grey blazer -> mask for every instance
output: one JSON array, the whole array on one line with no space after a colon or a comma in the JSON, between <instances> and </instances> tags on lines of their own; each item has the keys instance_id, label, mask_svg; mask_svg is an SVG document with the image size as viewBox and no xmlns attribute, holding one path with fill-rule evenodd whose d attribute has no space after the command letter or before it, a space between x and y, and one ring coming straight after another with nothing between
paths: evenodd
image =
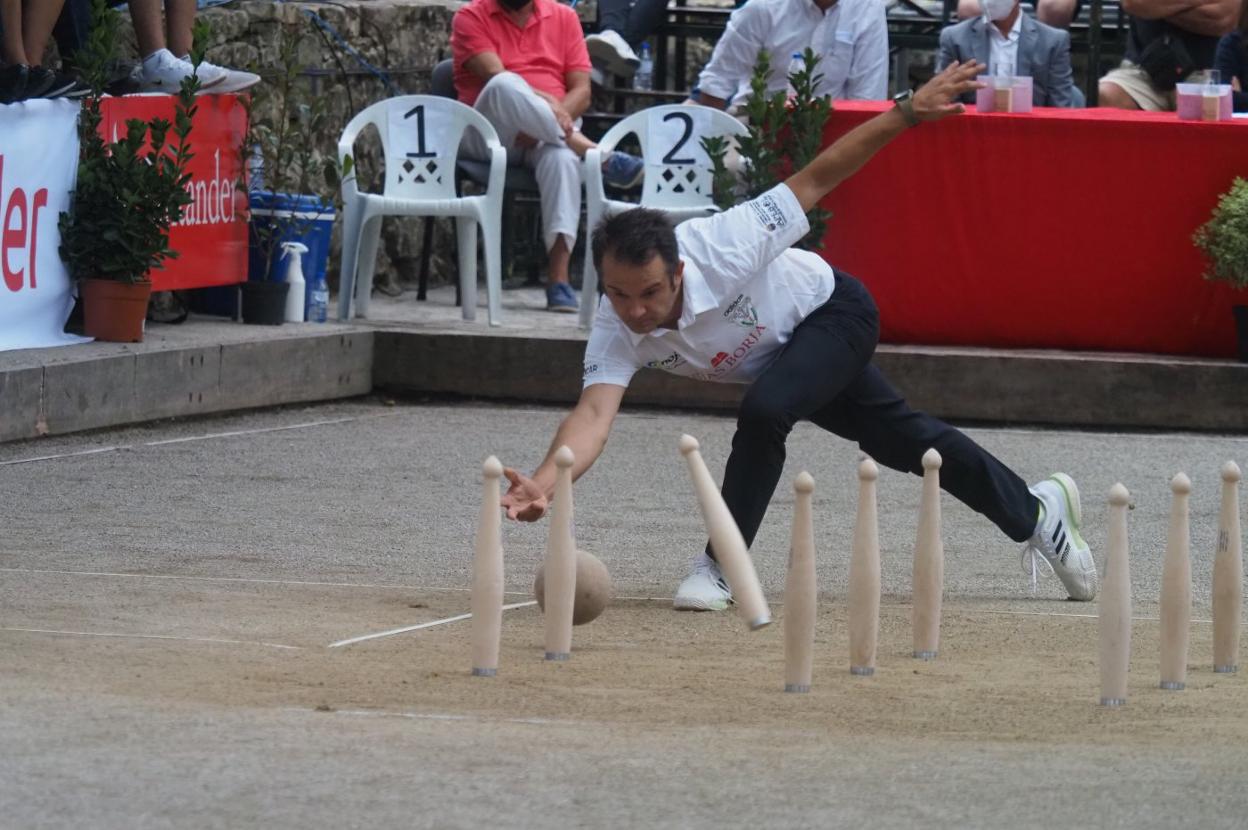
<instances>
[{"instance_id":1,"label":"grey blazer","mask_svg":"<svg viewBox=\"0 0 1248 830\"><path fill-rule=\"evenodd\" d=\"M1015 74L1033 77L1033 106L1067 107L1077 106L1070 56L1070 33L1041 23L1023 13ZM944 28L940 33L938 66L942 69L955 60L962 62L974 59L988 66L990 53L988 23L981 15ZM961 96L964 103L974 103L974 92Z\"/></svg>"}]
</instances>

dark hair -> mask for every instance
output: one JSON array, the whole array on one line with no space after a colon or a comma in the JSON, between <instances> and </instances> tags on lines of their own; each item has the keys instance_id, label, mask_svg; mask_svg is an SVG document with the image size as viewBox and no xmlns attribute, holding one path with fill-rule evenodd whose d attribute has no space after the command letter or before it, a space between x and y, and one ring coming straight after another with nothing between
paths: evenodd
<instances>
[{"instance_id":1,"label":"dark hair","mask_svg":"<svg viewBox=\"0 0 1248 830\"><path fill-rule=\"evenodd\" d=\"M646 208L633 208L601 220L592 233L591 247L594 266L601 274L603 258L609 253L615 259L628 265L643 266L650 262L656 255L661 257L666 266L669 277L674 274L679 262L678 250L674 226L664 212Z\"/></svg>"}]
</instances>

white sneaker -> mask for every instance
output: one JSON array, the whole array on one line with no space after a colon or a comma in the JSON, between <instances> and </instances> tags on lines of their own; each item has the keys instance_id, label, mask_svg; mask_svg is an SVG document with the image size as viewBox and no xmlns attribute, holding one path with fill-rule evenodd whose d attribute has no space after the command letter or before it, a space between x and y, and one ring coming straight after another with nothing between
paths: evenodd
<instances>
[{"instance_id":1,"label":"white sneaker","mask_svg":"<svg viewBox=\"0 0 1248 830\"><path fill-rule=\"evenodd\" d=\"M717 563L703 552L696 557L690 575L683 580L676 592L673 605L676 610L710 611L724 611L732 600L731 593Z\"/></svg>"},{"instance_id":2,"label":"white sneaker","mask_svg":"<svg viewBox=\"0 0 1248 830\"><path fill-rule=\"evenodd\" d=\"M239 92L250 88L261 82L261 77L257 74L242 70L233 69L216 65L205 60L200 62L199 71L202 86L207 88L206 78L211 77L217 79L212 86L211 93L216 94ZM181 60L190 65L189 56L185 56Z\"/></svg>"},{"instance_id":3,"label":"white sneaker","mask_svg":"<svg viewBox=\"0 0 1248 830\"><path fill-rule=\"evenodd\" d=\"M640 60L628 43L614 30L604 30L586 37L585 42L592 62L603 66L608 72L628 78L632 77L640 66Z\"/></svg>"},{"instance_id":4,"label":"white sneaker","mask_svg":"<svg viewBox=\"0 0 1248 830\"><path fill-rule=\"evenodd\" d=\"M1087 601L1094 599L1098 590L1098 573L1089 547L1077 531L1081 522L1081 507L1078 489L1070 475L1058 473L1030 488L1030 492L1041 501L1041 514L1036 531L1022 552L1023 569L1031 573L1033 591L1035 590L1037 570L1041 563L1060 579L1072 600Z\"/></svg>"},{"instance_id":5,"label":"white sneaker","mask_svg":"<svg viewBox=\"0 0 1248 830\"><path fill-rule=\"evenodd\" d=\"M200 81L200 87L202 91L214 88L226 80L226 73L223 69L206 64L201 64L198 73L190 62L176 57L166 49L161 49L144 59L140 68L140 86L143 92L160 92L170 94L177 94L183 80L193 74L197 74Z\"/></svg>"}]
</instances>

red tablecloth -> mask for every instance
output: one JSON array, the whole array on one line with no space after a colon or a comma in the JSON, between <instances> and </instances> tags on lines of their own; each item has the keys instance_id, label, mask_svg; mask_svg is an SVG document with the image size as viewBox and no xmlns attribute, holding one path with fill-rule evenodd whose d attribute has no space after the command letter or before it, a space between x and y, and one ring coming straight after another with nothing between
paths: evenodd
<instances>
[{"instance_id":1,"label":"red tablecloth","mask_svg":"<svg viewBox=\"0 0 1248 830\"><path fill-rule=\"evenodd\" d=\"M970 113L906 131L824 201L835 214L824 238L824 258L865 281L879 302L883 340L898 343L1136 351L1183 355L1230 356L1235 352L1231 304L1248 302L1248 297L1202 279L1204 260L1190 239L1236 175L1248 176L1248 120L1214 123L1181 122L1172 114L1047 109L1019 115ZM883 102L838 102L825 130L826 143L891 105Z\"/></svg>"},{"instance_id":2,"label":"red tablecloth","mask_svg":"<svg viewBox=\"0 0 1248 830\"><path fill-rule=\"evenodd\" d=\"M236 189L241 169L240 149L246 129L246 111L236 95L205 95L197 97L197 110L189 139L194 157L189 165L193 203L185 209L183 218L170 232L170 247L179 252L179 258L166 261L165 268L152 271L153 290L168 290L229 284L244 281L247 275L248 232L246 194ZM124 121L133 117L148 120L159 116L173 121L175 98L167 95L145 95L103 99L101 109L103 118L101 128L110 139L124 134Z\"/></svg>"}]
</instances>

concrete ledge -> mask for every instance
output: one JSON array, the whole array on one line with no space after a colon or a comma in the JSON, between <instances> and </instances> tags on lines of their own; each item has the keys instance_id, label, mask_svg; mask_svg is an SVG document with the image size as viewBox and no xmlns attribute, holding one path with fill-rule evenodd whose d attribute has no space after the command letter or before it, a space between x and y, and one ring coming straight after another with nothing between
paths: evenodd
<instances>
[{"instance_id":1,"label":"concrete ledge","mask_svg":"<svg viewBox=\"0 0 1248 830\"><path fill-rule=\"evenodd\" d=\"M366 395L376 389L399 394L424 394L568 404L579 396L584 339L582 333L549 329L501 330L468 324L463 329L403 327L385 323L282 326L276 329L198 322L194 326L156 328L141 345L104 344L0 354L0 442L116 426L152 420ZM1248 432L1248 364L1154 356L883 346L875 360L915 407L954 421L1241 432ZM736 409L744 386L694 382L647 369L637 375L625 399L630 404L723 411Z\"/></svg>"},{"instance_id":2,"label":"concrete ledge","mask_svg":"<svg viewBox=\"0 0 1248 830\"><path fill-rule=\"evenodd\" d=\"M881 346L875 361L914 406L948 420L1123 428L1150 428L1236 432L1248 430L1248 364L1156 356L1046 352L1007 352L969 349ZM570 403L579 395L583 344L580 340L496 336L472 333L377 331L374 387L397 393L447 394L471 397ZM626 396L627 403L728 411L736 407L744 387L692 381L645 369L637 375Z\"/></svg>"},{"instance_id":3,"label":"concrete ledge","mask_svg":"<svg viewBox=\"0 0 1248 830\"><path fill-rule=\"evenodd\" d=\"M373 331L347 326L305 326L260 333L246 326L206 327L196 331L149 337L142 345L93 344L81 347L6 353L0 360L0 442L130 424L159 419L365 395L372 390Z\"/></svg>"}]
</instances>

